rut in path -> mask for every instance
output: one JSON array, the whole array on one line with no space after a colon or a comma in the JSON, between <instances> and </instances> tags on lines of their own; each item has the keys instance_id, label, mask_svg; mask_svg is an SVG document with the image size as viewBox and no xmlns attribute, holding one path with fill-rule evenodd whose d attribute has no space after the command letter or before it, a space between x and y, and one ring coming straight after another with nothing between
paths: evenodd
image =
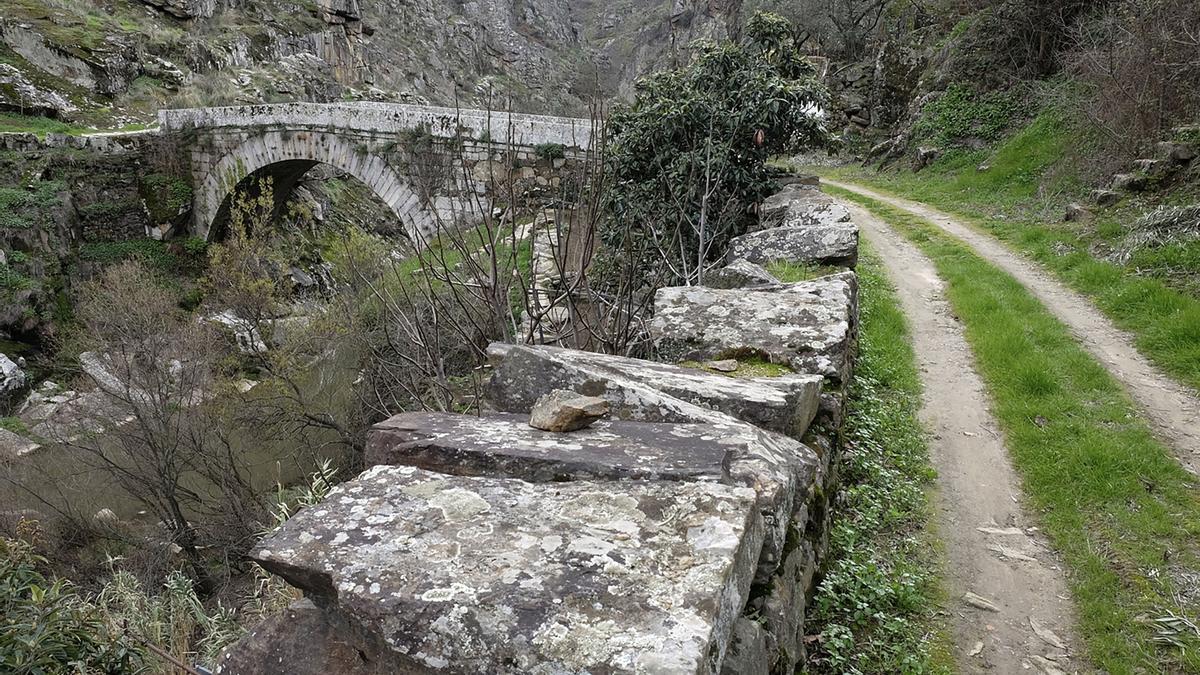
<instances>
[{"instance_id":1,"label":"rut in path","mask_svg":"<svg viewBox=\"0 0 1200 675\"><path fill-rule=\"evenodd\" d=\"M921 421L932 434L931 457L938 474L935 501L939 534L946 544L946 578L958 669L965 673L1041 673L1053 675L1083 671L1073 621L1073 607L1062 568L1021 507L1020 483L1009 459L997 422L989 411L989 399L961 327L943 296L943 285L929 259L876 218L859 207L847 204L875 251L881 255L912 329L913 346L923 381Z\"/></svg>"},{"instance_id":2,"label":"rut in path","mask_svg":"<svg viewBox=\"0 0 1200 675\"><path fill-rule=\"evenodd\" d=\"M1150 422L1156 436L1168 446L1186 469L1200 476L1200 396L1163 373L1135 349L1132 337L1117 328L1083 296L1071 290L1037 265L1007 248L1003 243L942 212L919 203L883 194L857 185L825 180L828 184L860 194L920 216L967 244L980 256L1014 277L1034 295L1049 311L1069 328L1073 335L1122 385Z\"/></svg>"}]
</instances>

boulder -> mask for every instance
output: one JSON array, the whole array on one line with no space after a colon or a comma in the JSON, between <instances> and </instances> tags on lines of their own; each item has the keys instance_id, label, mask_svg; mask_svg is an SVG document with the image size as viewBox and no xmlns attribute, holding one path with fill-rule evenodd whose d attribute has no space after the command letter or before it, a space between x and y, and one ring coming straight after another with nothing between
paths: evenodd
<instances>
[{"instance_id":1,"label":"boulder","mask_svg":"<svg viewBox=\"0 0 1200 675\"><path fill-rule=\"evenodd\" d=\"M609 401L613 418L655 422L710 422L716 411L763 428L797 437L802 436L817 413L822 377L810 374L790 374L777 377L738 378L691 368L548 346L505 346L486 389L487 398L499 411L527 414L539 397L555 389L569 389L587 395L603 397ZM502 351L497 344L493 352Z\"/></svg>"},{"instance_id":2,"label":"boulder","mask_svg":"<svg viewBox=\"0 0 1200 675\"><path fill-rule=\"evenodd\" d=\"M803 282L760 288L725 290L696 287L672 287L660 289L655 297L655 314L650 324L651 335L660 356L676 361L717 359L755 355L804 373L820 374L837 387L848 381L855 343L857 308L857 279L851 271Z\"/></svg>"},{"instance_id":3,"label":"boulder","mask_svg":"<svg viewBox=\"0 0 1200 675\"><path fill-rule=\"evenodd\" d=\"M704 285L712 288L729 289L775 284L780 283L779 279L759 265L742 259L736 259L725 267L706 274L703 281Z\"/></svg>"},{"instance_id":4,"label":"boulder","mask_svg":"<svg viewBox=\"0 0 1200 675\"><path fill-rule=\"evenodd\" d=\"M27 376L19 365L4 354L0 354L0 407L13 399L25 389L27 382Z\"/></svg>"},{"instance_id":5,"label":"boulder","mask_svg":"<svg viewBox=\"0 0 1200 675\"><path fill-rule=\"evenodd\" d=\"M1091 196L1093 201L1099 206L1106 207L1114 205L1120 201L1122 197L1120 193L1113 190L1105 189L1097 189L1092 191Z\"/></svg>"},{"instance_id":6,"label":"boulder","mask_svg":"<svg viewBox=\"0 0 1200 675\"><path fill-rule=\"evenodd\" d=\"M570 432L586 428L609 413L609 404L604 398L582 395L570 390L559 389L550 392L539 398L533 407L529 420L529 426L541 430L553 432Z\"/></svg>"},{"instance_id":7,"label":"boulder","mask_svg":"<svg viewBox=\"0 0 1200 675\"><path fill-rule=\"evenodd\" d=\"M390 647L401 672L451 671L496 673L625 672L717 673L748 596L763 535L752 489L707 482L600 482L534 483L505 478L445 476L410 467L379 466L336 488L323 503L300 511L250 552L250 558L300 589L317 604Z\"/></svg>"},{"instance_id":8,"label":"boulder","mask_svg":"<svg viewBox=\"0 0 1200 675\"><path fill-rule=\"evenodd\" d=\"M1112 190L1128 192L1139 192L1146 189L1148 182L1145 175L1138 173L1125 173L1115 175L1112 180L1110 186Z\"/></svg>"},{"instance_id":9,"label":"boulder","mask_svg":"<svg viewBox=\"0 0 1200 675\"><path fill-rule=\"evenodd\" d=\"M1094 218L1094 214L1086 207L1077 203L1069 203L1066 208L1064 218L1064 222L1073 222L1086 223L1091 222Z\"/></svg>"},{"instance_id":10,"label":"boulder","mask_svg":"<svg viewBox=\"0 0 1200 675\"><path fill-rule=\"evenodd\" d=\"M0 428L0 462L14 460L35 452L41 447L37 442L4 428Z\"/></svg>"},{"instance_id":11,"label":"boulder","mask_svg":"<svg viewBox=\"0 0 1200 675\"><path fill-rule=\"evenodd\" d=\"M750 233L734 238L729 244L729 255L733 258L746 260L760 265L780 261L803 265L835 265L852 267L856 265L859 233L857 225L849 222L839 222L812 225L784 226Z\"/></svg>"},{"instance_id":12,"label":"boulder","mask_svg":"<svg viewBox=\"0 0 1200 675\"><path fill-rule=\"evenodd\" d=\"M917 148L914 160L914 171L919 171L928 166L941 157L942 153L941 148L921 146Z\"/></svg>"}]
</instances>

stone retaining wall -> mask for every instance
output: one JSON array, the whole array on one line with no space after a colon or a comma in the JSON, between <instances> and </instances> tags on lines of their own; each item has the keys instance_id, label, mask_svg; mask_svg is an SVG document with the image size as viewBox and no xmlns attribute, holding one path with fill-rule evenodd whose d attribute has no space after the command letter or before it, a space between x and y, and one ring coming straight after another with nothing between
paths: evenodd
<instances>
[{"instance_id":1,"label":"stone retaining wall","mask_svg":"<svg viewBox=\"0 0 1200 675\"><path fill-rule=\"evenodd\" d=\"M851 377L857 332L857 280L852 270L795 284L760 282L744 288L668 288L659 290L652 332L661 355L693 367L581 352L543 345L494 345L488 412L479 417L429 413L403 413L373 427L366 452L371 469L335 489L325 501L302 511L260 543L250 557L304 592L306 599L229 650L219 673L791 673L805 660L804 620L828 539L846 384ZM607 400L610 417L578 432L554 433L529 427L529 412L540 398L560 388ZM755 376L754 360L784 365L792 372L774 377Z\"/></svg>"}]
</instances>

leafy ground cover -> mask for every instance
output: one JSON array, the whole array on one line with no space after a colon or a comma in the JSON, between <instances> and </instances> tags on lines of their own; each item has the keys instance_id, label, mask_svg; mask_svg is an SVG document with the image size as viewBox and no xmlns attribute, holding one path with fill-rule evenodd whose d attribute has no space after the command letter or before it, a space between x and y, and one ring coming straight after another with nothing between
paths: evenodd
<instances>
[{"instance_id":1,"label":"leafy ground cover","mask_svg":"<svg viewBox=\"0 0 1200 675\"><path fill-rule=\"evenodd\" d=\"M940 554L929 524L931 509L927 493L933 479L925 433L917 417L921 388L907 324L894 291L885 278L880 260L863 246L859 266L861 317L860 350L849 411L846 449L839 465L842 485L835 508L838 515L831 533L830 563L816 595L805 632L818 637L810 644L808 670L813 673L899 673L952 672L952 660L937 612L942 600L939 584Z\"/></svg>"},{"instance_id":2,"label":"leafy ground cover","mask_svg":"<svg viewBox=\"0 0 1200 675\"><path fill-rule=\"evenodd\" d=\"M974 254L968 247L917 216L866 197L831 188L830 192L865 206L910 239L930 257L947 285L947 296L961 321L991 396L1031 508L1069 568L1069 579L1078 608L1079 628L1094 666L1110 673L1192 672L1200 668L1200 573L1200 495L1196 481L1154 437L1116 381L1018 281Z\"/></svg>"}]
</instances>

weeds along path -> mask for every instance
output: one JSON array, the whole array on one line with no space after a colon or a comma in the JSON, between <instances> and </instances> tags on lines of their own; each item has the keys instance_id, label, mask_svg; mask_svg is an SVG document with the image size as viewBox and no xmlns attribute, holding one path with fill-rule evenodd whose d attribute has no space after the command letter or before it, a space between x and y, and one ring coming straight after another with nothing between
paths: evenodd
<instances>
[{"instance_id":1,"label":"weeds along path","mask_svg":"<svg viewBox=\"0 0 1200 675\"><path fill-rule=\"evenodd\" d=\"M1062 567L1031 525L1022 507L1020 482L1009 459L996 419L991 415L985 386L977 372L961 324L955 319L943 294L943 284L930 260L866 210L847 204L868 240L881 257L911 325L913 345L924 384L921 419L932 435L931 455L938 474L936 504L939 536L945 541L950 620L954 632L956 657L961 672L1028 673L1069 673L1079 671L1072 605Z\"/></svg>"},{"instance_id":2,"label":"weeds along path","mask_svg":"<svg viewBox=\"0 0 1200 675\"><path fill-rule=\"evenodd\" d=\"M920 216L970 246L979 256L1013 276L1067 326L1084 347L1118 380L1145 414L1157 436L1173 450L1185 468L1200 476L1200 397L1159 370L1134 347L1132 338L1117 328L1083 296L1071 290L1037 265L1009 249L1001 242L940 211L919 203L878 192L858 185L823 179L825 183L862 195Z\"/></svg>"}]
</instances>

